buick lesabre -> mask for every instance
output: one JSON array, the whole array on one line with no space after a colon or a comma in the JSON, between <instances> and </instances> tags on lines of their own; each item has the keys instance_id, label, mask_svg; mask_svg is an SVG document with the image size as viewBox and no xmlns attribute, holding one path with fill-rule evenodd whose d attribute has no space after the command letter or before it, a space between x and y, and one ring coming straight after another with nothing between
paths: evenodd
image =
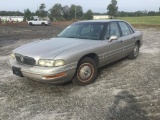
<instances>
[{"instance_id":1,"label":"buick lesabre","mask_svg":"<svg viewBox=\"0 0 160 120\"><path fill-rule=\"evenodd\" d=\"M71 81L76 84L81 86L90 84L96 80L98 68L122 58L128 56L128 58L133 59L137 58L139 53L139 49L142 44L142 33L134 30L132 26L128 23L124 21L118 20L91 20L87 21L82 21L74 23L65 29L55 38L45 40L41 40L21 46L13 50L11 57L8 61L8 63L14 74L18 76L23 77L29 78L34 80L49 83L63 83L69 81Z\"/></svg>"}]
</instances>

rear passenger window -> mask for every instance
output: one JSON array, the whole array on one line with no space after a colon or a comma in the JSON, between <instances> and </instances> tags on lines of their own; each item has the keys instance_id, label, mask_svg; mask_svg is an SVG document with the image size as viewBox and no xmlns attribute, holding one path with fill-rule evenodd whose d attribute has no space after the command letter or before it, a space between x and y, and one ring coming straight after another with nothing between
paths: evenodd
<instances>
[{"instance_id":1,"label":"rear passenger window","mask_svg":"<svg viewBox=\"0 0 160 120\"><path fill-rule=\"evenodd\" d=\"M134 32L130 25L128 25L128 26L130 30L131 34L134 33Z\"/></svg>"},{"instance_id":2,"label":"rear passenger window","mask_svg":"<svg viewBox=\"0 0 160 120\"><path fill-rule=\"evenodd\" d=\"M120 27L122 32L122 36L125 36L131 34L131 30L130 32L131 27L130 29L127 24L124 22L119 22Z\"/></svg>"}]
</instances>

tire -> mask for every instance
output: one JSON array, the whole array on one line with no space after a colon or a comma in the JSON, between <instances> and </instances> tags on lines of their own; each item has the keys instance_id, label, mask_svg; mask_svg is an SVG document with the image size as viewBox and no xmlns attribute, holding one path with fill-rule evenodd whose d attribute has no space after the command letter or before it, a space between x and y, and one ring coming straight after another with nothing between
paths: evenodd
<instances>
[{"instance_id":1,"label":"tire","mask_svg":"<svg viewBox=\"0 0 160 120\"><path fill-rule=\"evenodd\" d=\"M30 21L29 25L32 26L33 25Z\"/></svg>"},{"instance_id":2,"label":"tire","mask_svg":"<svg viewBox=\"0 0 160 120\"><path fill-rule=\"evenodd\" d=\"M139 44L137 43L135 43L134 48L130 54L129 54L128 58L131 59L136 59L138 57L139 53Z\"/></svg>"},{"instance_id":3,"label":"tire","mask_svg":"<svg viewBox=\"0 0 160 120\"><path fill-rule=\"evenodd\" d=\"M41 23L42 26L45 26L45 23Z\"/></svg>"},{"instance_id":4,"label":"tire","mask_svg":"<svg viewBox=\"0 0 160 120\"><path fill-rule=\"evenodd\" d=\"M84 86L90 84L95 81L95 80L97 77L97 66L94 60L88 57L87 57L83 59L82 59L79 64L76 71L75 75L72 80L73 83L80 86Z\"/></svg>"}]
</instances>

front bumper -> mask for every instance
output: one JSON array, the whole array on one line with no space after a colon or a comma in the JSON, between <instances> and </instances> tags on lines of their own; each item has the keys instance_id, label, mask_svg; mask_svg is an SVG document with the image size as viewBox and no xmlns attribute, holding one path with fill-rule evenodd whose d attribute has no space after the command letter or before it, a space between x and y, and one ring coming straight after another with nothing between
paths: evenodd
<instances>
[{"instance_id":1,"label":"front bumper","mask_svg":"<svg viewBox=\"0 0 160 120\"><path fill-rule=\"evenodd\" d=\"M15 59L11 59L7 60L7 63L10 69L12 69L12 67L20 68L21 71L23 76L27 78L35 80L40 82L53 83L63 83L71 80L73 77L75 73L77 64L76 62L68 65L57 67L48 67L34 66L30 66L18 63ZM61 77L60 75L61 73Z\"/></svg>"}]
</instances>

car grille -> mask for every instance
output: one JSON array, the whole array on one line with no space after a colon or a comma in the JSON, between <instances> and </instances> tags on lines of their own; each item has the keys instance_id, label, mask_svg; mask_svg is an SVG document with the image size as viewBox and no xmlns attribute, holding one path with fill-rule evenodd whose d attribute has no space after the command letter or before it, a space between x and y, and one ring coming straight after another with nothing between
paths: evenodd
<instances>
[{"instance_id":1,"label":"car grille","mask_svg":"<svg viewBox=\"0 0 160 120\"><path fill-rule=\"evenodd\" d=\"M28 65L35 65L35 61L34 58L29 57L20 55L15 55L17 61L20 63Z\"/></svg>"}]
</instances>

